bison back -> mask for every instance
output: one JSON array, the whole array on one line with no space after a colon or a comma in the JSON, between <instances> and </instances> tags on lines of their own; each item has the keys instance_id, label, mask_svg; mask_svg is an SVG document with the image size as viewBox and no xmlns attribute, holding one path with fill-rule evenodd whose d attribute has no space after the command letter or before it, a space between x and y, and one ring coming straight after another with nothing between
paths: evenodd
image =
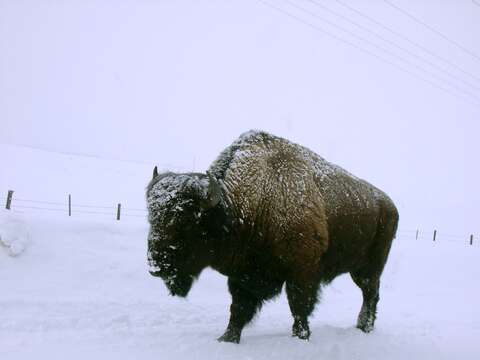
<instances>
[{"instance_id":1,"label":"bison back","mask_svg":"<svg viewBox=\"0 0 480 360\"><path fill-rule=\"evenodd\" d=\"M267 249L275 256L287 262L301 262L316 263L329 248L339 248L348 247L350 243L358 242L360 247L366 247L375 234L379 213L379 199L385 199L386 195L376 188L339 167L328 162L307 148L264 132L252 131L244 134L222 153L212 165L209 171L223 184L225 205L228 211L241 229L242 240Z\"/></svg>"}]
</instances>

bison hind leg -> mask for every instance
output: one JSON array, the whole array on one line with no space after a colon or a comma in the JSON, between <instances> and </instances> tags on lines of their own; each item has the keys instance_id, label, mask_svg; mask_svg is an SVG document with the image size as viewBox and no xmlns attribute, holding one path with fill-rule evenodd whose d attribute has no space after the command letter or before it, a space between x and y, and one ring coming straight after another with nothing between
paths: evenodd
<instances>
[{"instance_id":1,"label":"bison hind leg","mask_svg":"<svg viewBox=\"0 0 480 360\"><path fill-rule=\"evenodd\" d=\"M363 298L363 302L358 318L357 323L357 327L364 332L367 333L371 332L373 330L375 321L376 320L377 304L379 300L379 278L366 278L354 273L351 273L352 278L362 291Z\"/></svg>"},{"instance_id":2,"label":"bison hind leg","mask_svg":"<svg viewBox=\"0 0 480 360\"><path fill-rule=\"evenodd\" d=\"M363 297L363 303L357 321L357 328L368 334L373 330L377 311L377 306L379 299L379 292L380 278L387 260L393 239L394 238L398 222L398 215L395 209L391 212L385 212L385 215L381 222L377 233L375 237L375 242L370 250L365 263L363 267L354 271L350 272L352 279L361 290Z\"/></svg>"}]
</instances>

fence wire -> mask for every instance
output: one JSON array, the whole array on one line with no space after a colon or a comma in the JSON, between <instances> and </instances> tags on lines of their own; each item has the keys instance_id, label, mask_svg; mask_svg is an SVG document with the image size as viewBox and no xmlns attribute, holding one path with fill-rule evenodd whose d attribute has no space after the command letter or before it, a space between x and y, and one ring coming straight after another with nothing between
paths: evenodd
<instances>
[{"instance_id":1,"label":"fence wire","mask_svg":"<svg viewBox=\"0 0 480 360\"><path fill-rule=\"evenodd\" d=\"M113 219L121 220L123 217L147 219L147 210L144 208L131 208L121 205L120 215L120 219L117 219L118 213L118 204L109 206L107 205L77 204L72 201L69 208L69 203L67 199L64 203L60 202L39 200L17 198L14 195L11 200L11 211L18 210L25 211L31 210L40 212L44 211L46 212L63 213L69 217L69 209L71 210L71 216L73 217L78 214L110 216ZM438 230L432 229L427 230L400 228L397 232L397 237L406 238L416 241L444 242L473 245L479 245L480 241L479 236L473 233L467 234L451 234L450 232L444 233ZM0 197L0 200L6 205L7 197Z\"/></svg>"},{"instance_id":2,"label":"fence wire","mask_svg":"<svg viewBox=\"0 0 480 360\"><path fill-rule=\"evenodd\" d=\"M64 203L58 202L47 201L39 200L29 200L25 199L13 198L12 201L12 207L14 202L18 202L23 203L23 202L37 204L41 204L59 206L64 207L68 209L68 201ZM116 205L101 205L81 204L77 204L72 202L71 205L72 209L75 208L81 208L102 209L116 209ZM123 207L122 205L123 210L129 211L140 212L147 212L146 209L135 208ZM46 209L39 207L31 207L29 208ZM21 207L21 205L15 205L15 207ZM6 198L3 199L6 203ZM22 207L27 208L27 205Z\"/></svg>"},{"instance_id":3,"label":"fence wire","mask_svg":"<svg viewBox=\"0 0 480 360\"><path fill-rule=\"evenodd\" d=\"M438 243L444 243L446 242L451 243L473 245L477 246L480 245L479 236L472 234L459 235L445 234L437 230L434 240L434 230L428 231L424 231L418 230L418 237L417 234L417 230L409 229L399 229L397 232L397 238L401 238L416 241Z\"/></svg>"},{"instance_id":4,"label":"fence wire","mask_svg":"<svg viewBox=\"0 0 480 360\"><path fill-rule=\"evenodd\" d=\"M17 198L13 195L10 206L12 211L18 210L23 212L28 211L42 212L43 211L48 212L63 213L69 216L74 216L79 214L96 215L102 215L111 217L119 220L124 217L141 218L146 218L147 213L146 209L131 207L133 208L126 207L122 205L120 211L118 208L118 204L107 206L109 205L97 205L80 203L78 204L72 201L69 203L68 199L64 202L49 201L34 199ZM7 197L0 197L1 200L5 205L7 201ZM120 219L116 218L120 215Z\"/></svg>"}]
</instances>

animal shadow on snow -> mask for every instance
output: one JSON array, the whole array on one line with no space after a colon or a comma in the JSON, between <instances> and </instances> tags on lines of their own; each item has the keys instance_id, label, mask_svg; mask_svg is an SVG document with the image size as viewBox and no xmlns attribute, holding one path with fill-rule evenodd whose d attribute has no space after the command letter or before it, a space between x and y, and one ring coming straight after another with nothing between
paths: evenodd
<instances>
[{"instance_id":1,"label":"animal shadow on snow","mask_svg":"<svg viewBox=\"0 0 480 360\"><path fill-rule=\"evenodd\" d=\"M300 344L307 343L321 344L330 341L343 341L347 342L351 340L365 340L365 338L373 338L378 337L378 330L375 329L372 333L366 334L354 326L342 327L327 325L319 325L315 326L312 326L312 334L309 340L307 341L292 337L290 329L284 329L274 332L264 332L260 334L249 334L246 332L242 343L255 344L268 342L269 339L275 339L275 343L276 341L283 338L287 342L290 340Z\"/></svg>"}]
</instances>

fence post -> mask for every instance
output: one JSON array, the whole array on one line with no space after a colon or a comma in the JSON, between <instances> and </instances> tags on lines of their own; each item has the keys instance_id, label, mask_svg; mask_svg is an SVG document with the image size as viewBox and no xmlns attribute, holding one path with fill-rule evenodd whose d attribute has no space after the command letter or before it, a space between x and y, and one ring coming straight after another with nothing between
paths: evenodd
<instances>
[{"instance_id":1,"label":"fence post","mask_svg":"<svg viewBox=\"0 0 480 360\"><path fill-rule=\"evenodd\" d=\"M119 203L117 207L117 220L120 220L121 210L121 204Z\"/></svg>"},{"instance_id":2,"label":"fence post","mask_svg":"<svg viewBox=\"0 0 480 360\"><path fill-rule=\"evenodd\" d=\"M434 230L433 239L433 241L436 241L437 230Z\"/></svg>"},{"instance_id":3,"label":"fence post","mask_svg":"<svg viewBox=\"0 0 480 360\"><path fill-rule=\"evenodd\" d=\"M71 215L71 194L69 194L68 197L68 213L70 217Z\"/></svg>"},{"instance_id":4,"label":"fence post","mask_svg":"<svg viewBox=\"0 0 480 360\"><path fill-rule=\"evenodd\" d=\"M471 234L470 237L470 245L473 245L473 234Z\"/></svg>"},{"instance_id":5,"label":"fence post","mask_svg":"<svg viewBox=\"0 0 480 360\"><path fill-rule=\"evenodd\" d=\"M418 240L419 232L418 228L416 231L416 240Z\"/></svg>"},{"instance_id":6,"label":"fence post","mask_svg":"<svg viewBox=\"0 0 480 360\"><path fill-rule=\"evenodd\" d=\"M9 190L8 193L6 204L6 209L9 210L11 209L11 204L14 191L13 190Z\"/></svg>"}]
</instances>

